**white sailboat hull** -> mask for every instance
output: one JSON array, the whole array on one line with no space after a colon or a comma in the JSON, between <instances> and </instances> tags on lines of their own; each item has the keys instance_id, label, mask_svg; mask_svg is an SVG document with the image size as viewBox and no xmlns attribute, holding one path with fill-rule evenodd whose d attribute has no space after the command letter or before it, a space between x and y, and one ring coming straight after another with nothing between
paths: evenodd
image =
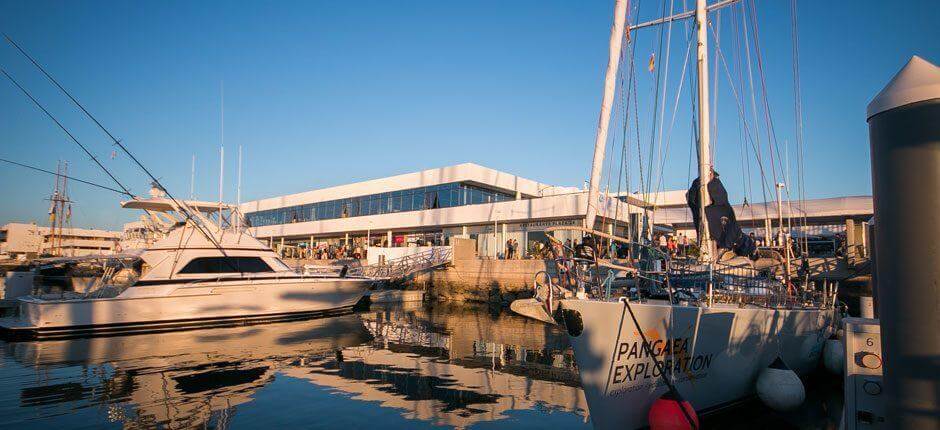
<instances>
[{"instance_id":1,"label":"white sailboat hull","mask_svg":"<svg viewBox=\"0 0 940 430\"><path fill-rule=\"evenodd\" d=\"M0 328L15 335L24 335L28 337L56 337L89 334L110 334L137 331L164 331L206 326L222 326L310 317L351 309L364 295L374 281L360 278L299 278L295 279L261 278L220 280L190 283L178 282L133 286L114 298L63 300L46 300L35 298L23 298L19 300L19 313L17 317L0 320Z\"/></svg>"},{"instance_id":2,"label":"white sailboat hull","mask_svg":"<svg viewBox=\"0 0 940 430\"><path fill-rule=\"evenodd\" d=\"M743 308L729 306L691 307L630 303L655 357L674 369L674 383L681 394L699 413L720 408L753 395L758 374L778 356L798 374L804 374L816 368L832 318L832 310ZM651 404L667 391L651 356L646 352L630 313L623 303L586 300L563 300L559 306L567 312L566 323L595 429L648 427L648 413ZM578 334L579 319L583 328Z\"/></svg>"}]
</instances>

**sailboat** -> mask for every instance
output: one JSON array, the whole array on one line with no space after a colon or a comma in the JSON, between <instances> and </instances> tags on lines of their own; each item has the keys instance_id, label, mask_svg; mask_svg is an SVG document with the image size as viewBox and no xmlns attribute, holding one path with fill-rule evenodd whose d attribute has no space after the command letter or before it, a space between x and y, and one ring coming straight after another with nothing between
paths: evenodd
<instances>
[{"instance_id":1,"label":"sailboat","mask_svg":"<svg viewBox=\"0 0 940 430\"><path fill-rule=\"evenodd\" d=\"M755 395L758 374L778 359L801 376L816 368L825 338L831 333L836 313L832 291L818 291L808 279L793 275L789 246L757 253L753 244L737 225L725 191L711 161L709 104L707 12L733 4L738 0L724 0L708 6L705 0L695 0L696 10L642 24L651 26L694 16L697 72L697 128L698 178L693 181L687 195L697 231L698 257L687 261L676 260L652 245L594 230L598 209L609 196L601 194L600 183L627 12L627 0L617 0L610 40L610 55L595 145L585 227L559 227L551 230L573 230L593 239L593 243L620 243L631 248L631 259L624 265L598 259L596 245L584 246L576 252L553 238L557 276L536 280L536 298L513 304L513 309L546 322L562 322L572 346L595 429L648 427L651 406L664 395L679 396L700 414L722 409ZM632 283L618 294L602 271L626 273Z\"/></svg>"}]
</instances>

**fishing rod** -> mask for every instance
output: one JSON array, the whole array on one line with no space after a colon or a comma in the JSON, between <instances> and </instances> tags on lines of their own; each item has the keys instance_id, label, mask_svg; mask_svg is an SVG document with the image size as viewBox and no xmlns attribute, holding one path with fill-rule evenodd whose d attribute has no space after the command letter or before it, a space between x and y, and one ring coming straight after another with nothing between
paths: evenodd
<instances>
[{"instance_id":1,"label":"fishing rod","mask_svg":"<svg viewBox=\"0 0 940 430\"><path fill-rule=\"evenodd\" d=\"M87 147L83 144L26 89L0 66L0 72L9 80L25 95L48 117L75 143L122 189L124 193L133 196L129 189L125 186L102 164L98 158L93 155Z\"/></svg>"},{"instance_id":2,"label":"fishing rod","mask_svg":"<svg viewBox=\"0 0 940 430\"><path fill-rule=\"evenodd\" d=\"M195 228L226 257L226 262L237 272L241 272L229 262L228 255L217 240L193 214L193 210L184 202L177 200L143 164L105 127L67 90L31 56L8 35L4 33L5 39L25 57L65 95L114 142L154 183L158 187L165 192L167 197L180 209L187 221L191 221ZM221 206L219 210L220 228L223 216ZM33 100L38 106L38 101Z\"/></svg>"},{"instance_id":3,"label":"fishing rod","mask_svg":"<svg viewBox=\"0 0 940 430\"><path fill-rule=\"evenodd\" d=\"M37 167L2 158L0 158L0 162L3 162L40 172L67 178L67 179L113 192L123 195L134 197L133 195L124 191L99 184L93 182L54 172Z\"/></svg>"}]
</instances>

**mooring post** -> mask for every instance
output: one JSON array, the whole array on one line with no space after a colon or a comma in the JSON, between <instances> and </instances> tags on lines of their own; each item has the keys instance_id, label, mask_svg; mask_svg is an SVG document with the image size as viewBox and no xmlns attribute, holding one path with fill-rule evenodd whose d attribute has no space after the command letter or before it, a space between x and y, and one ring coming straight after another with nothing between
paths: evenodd
<instances>
[{"instance_id":1,"label":"mooring post","mask_svg":"<svg viewBox=\"0 0 940 430\"><path fill-rule=\"evenodd\" d=\"M918 57L913 57L868 106L875 220L878 312L880 319L884 361L884 391L887 427L894 429L913 429L940 428L940 311L937 306L940 301L940 227L937 221L940 214L940 68Z\"/></svg>"}]
</instances>

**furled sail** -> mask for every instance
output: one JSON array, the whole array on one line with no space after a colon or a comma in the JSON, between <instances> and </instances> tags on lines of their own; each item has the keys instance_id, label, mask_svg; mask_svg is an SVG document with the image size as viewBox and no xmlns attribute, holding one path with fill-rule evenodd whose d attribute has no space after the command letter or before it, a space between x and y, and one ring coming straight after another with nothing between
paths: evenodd
<instances>
[{"instance_id":1,"label":"furled sail","mask_svg":"<svg viewBox=\"0 0 940 430\"><path fill-rule=\"evenodd\" d=\"M710 237L714 239L719 249L730 250L741 256L753 256L756 250L756 245L753 239L744 234L738 223L733 209L729 202L727 192L717 173L713 171L712 177L707 186L711 204L705 207L705 214ZM696 231L700 228L700 217L699 178L696 178L692 183L686 195L688 205L691 210Z\"/></svg>"}]
</instances>

